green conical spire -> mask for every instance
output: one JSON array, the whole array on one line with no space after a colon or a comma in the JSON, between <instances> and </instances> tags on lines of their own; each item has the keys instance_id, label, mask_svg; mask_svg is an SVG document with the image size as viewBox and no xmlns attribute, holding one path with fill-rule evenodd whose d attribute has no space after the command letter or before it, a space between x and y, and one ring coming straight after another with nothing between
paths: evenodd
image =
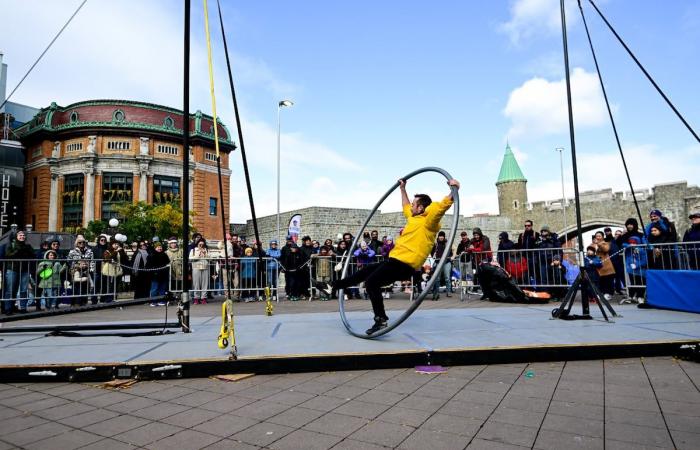
<instances>
[{"instance_id":1,"label":"green conical spire","mask_svg":"<svg viewBox=\"0 0 700 450\"><path fill-rule=\"evenodd\" d=\"M527 181L522 172L508 143L507 142L505 153L501 167L498 179L496 183L497 185L502 183L516 181Z\"/></svg>"}]
</instances>

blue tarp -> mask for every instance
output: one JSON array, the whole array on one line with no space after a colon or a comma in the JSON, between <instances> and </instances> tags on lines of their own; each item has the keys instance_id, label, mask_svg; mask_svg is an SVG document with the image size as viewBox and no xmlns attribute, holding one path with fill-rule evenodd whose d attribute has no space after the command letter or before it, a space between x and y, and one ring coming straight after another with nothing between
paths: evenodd
<instances>
[{"instance_id":1,"label":"blue tarp","mask_svg":"<svg viewBox=\"0 0 700 450\"><path fill-rule=\"evenodd\" d=\"M682 270L671 270L667 271L657 270L648 270L646 274L647 278L647 302L652 306L659 308L676 310L689 312L700 313L700 271Z\"/></svg>"}]
</instances>

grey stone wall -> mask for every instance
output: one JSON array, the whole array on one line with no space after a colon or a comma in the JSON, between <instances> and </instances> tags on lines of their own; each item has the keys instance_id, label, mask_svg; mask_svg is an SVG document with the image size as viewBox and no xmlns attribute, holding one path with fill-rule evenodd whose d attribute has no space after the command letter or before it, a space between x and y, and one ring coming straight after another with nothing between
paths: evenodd
<instances>
[{"instance_id":1,"label":"grey stone wall","mask_svg":"<svg viewBox=\"0 0 700 450\"><path fill-rule=\"evenodd\" d=\"M524 219L532 219L537 230L546 223L555 232L561 235L566 231L573 239L576 228L576 217L574 199L566 199L566 228L564 222L561 198L551 201L534 202L521 209L522 213L497 215L460 216L458 229L468 231L470 235L473 228L478 227L490 238L495 248L499 232L508 231L514 241L522 231ZM357 209L322 207L311 207L280 214L281 238L285 239L288 222L293 214L302 214L302 234L320 241L330 238L337 242L339 233L349 232L354 235L371 211L367 209ZM687 217L690 211L700 209L700 189L684 181L655 185L652 189L635 191L644 221L648 223L648 214L651 209L658 208L675 223L681 236L690 223ZM637 216L631 192L615 192L611 189L580 192L583 232L608 225L623 226L627 218ZM401 212L377 212L367 227L367 231L378 230L380 236L397 236L406 222ZM265 247L270 240L276 238L276 214L258 218L259 232ZM254 237L252 220L244 224L233 224L232 228L248 239ZM505 194L509 202L523 194L514 189L506 188ZM448 214L442 219L443 227L449 227L452 216Z\"/></svg>"}]
</instances>

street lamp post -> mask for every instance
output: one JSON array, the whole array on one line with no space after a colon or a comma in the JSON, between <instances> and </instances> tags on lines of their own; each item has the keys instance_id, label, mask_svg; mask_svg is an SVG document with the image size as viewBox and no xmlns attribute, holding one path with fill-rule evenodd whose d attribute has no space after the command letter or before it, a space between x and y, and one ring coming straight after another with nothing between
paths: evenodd
<instances>
[{"instance_id":1,"label":"street lamp post","mask_svg":"<svg viewBox=\"0 0 700 450\"><path fill-rule=\"evenodd\" d=\"M564 185L564 177L563 158L563 154L564 148L559 147L555 149L560 153L560 170L561 176L562 198L562 210L563 218L564 238L564 243L568 242L566 229L567 228L566 209L566 203Z\"/></svg>"},{"instance_id":2,"label":"street lamp post","mask_svg":"<svg viewBox=\"0 0 700 450\"><path fill-rule=\"evenodd\" d=\"M293 106L293 102L289 100L282 100L278 102L277 117L278 121L277 134L277 218L277 239L279 243L281 241L280 226L280 149L281 129L280 112L283 107L289 107Z\"/></svg>"}]
</instances>

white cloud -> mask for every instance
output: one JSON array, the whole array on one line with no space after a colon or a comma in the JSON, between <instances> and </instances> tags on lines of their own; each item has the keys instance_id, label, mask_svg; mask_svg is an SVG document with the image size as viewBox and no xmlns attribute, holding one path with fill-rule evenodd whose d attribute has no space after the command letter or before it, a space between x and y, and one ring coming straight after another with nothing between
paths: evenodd
<instances>
[{"instance_id":1,"label":"white cloud","mask_svg":"<svg viewBox=\"0 0 700 450\"><path fill-rule=\"evenodd\" d=\"M634 190L650 189L656 184L686 180L691 184L696 183L700 172L700 144L680 149L668 149L650 144L630 145L623 148ZM627 192L629 188L618 150L611 150L604 152L580 152L577 156L580 191L611 188L616 192L622 191ZM528 182L528 201L557 200L561 195L561 183L557 172L555 180L541 182L535 181ZM567 198L572 199L574 194L572 167L568 164L564 167L565 191Z\"/></svg>"},{"instance_id":2,"label":"white cloud","mask_svg":"<svg viewBox=\"0 0 700 450\"><path fill-rule=\"evenodd\" d=\"M48 106L51 100L63 105L88 99L109 98L140 100L181 108L182 99L182 11L168 2L127 0L116 2L93 0L85 5L17 92L12 100L38 107ZM0 6L4 14L0 35L8 69L8 93L81 1L57 1L13 2L12 6ZM237 87L259 87L275 95L294 93L300 88L283 80L261 60L231 51L232 67ZM193 11L191 51L191 110L200 109L207 113L211 111L202 11ZM219 112L229 126L233 127L228 79L220 36L213 27L213 53ZM215 19L215 8L210 6L210 21Z\"/></svg>"},{"instance_id":3,"label":"white cloud","mask_svg":"<svg viewBox=\"0 0 700 450\"><path fill-rule=\"evenodd\" d=\"M541 35L553 35L561 32L560 3L558 0L517 0L511 4L510 12L511 16L507 22L500 24L499 31L507 34L514 45L518 45L528 39ZM573 10L572 5L566 5L567 21L568 26L570 22L575 24L575 18L571 13Z\"/></svg>"},{"instance_id":4,"label":"white cloud","mask_svg":"<svg viewBox=\"0 0 700 450\"><path fill-rule=\"evenodd\" d=\"M362 169L359 164L343 156L339 153L325 145L305 136L303 133L294 132L292 133L282 133L280 137L280 151L281 165L284 172L292 173L305 168L351 171L356 171ZM270 123L259 121L244 121L242 129L246 147L246 154L249 164L254 164L262 168L275 168L277 159L277 130ZM235 157L232 164L238 164Z\"/></svg>"},{"instance_id":5,"label":"white cloud","mask_svg":"<svg viewBox=\"0 0 700 450\"><path fill-rule=\"evenodd\" d=\"M568 128L568 113L566 95L565 79L551 81L537 76L528 80L511 92L502 114L511 119L512 124L507 136L511 138L519 138L526 137L533 138L566 132ZM602 125L606 120L607 114L598 79L596 74L587 72L582 68L574 68L571 77L571 84L574 120L577 127L589 127Z\"/></svg>"}]
</instances>

